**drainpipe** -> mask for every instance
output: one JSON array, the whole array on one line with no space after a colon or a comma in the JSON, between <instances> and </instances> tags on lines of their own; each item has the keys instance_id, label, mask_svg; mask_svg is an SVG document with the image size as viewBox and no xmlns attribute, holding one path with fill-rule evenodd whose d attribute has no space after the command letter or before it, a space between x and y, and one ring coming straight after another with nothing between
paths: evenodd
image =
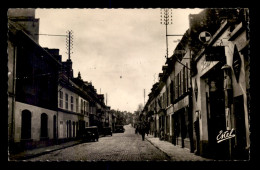
<instances>
[{"instance_id":1,"label":"drainpipe","mask_svg":"<svg viewBox=\"0 0 260 170\"><path fill-rule=\"evenodd\" d=\"M231 116L231 109L233 93L232 85L231 72L231 67L229 65L225 64L221 69L223 70L224 74L224 88L225 102L225 106L226 130L231 130L232 125ZM229 139L229 158L232 159L232 139Z\"/></svg>"},{"instance_id":2,"label":"drainpipe","mask_svg":"<svg viewBox=\"0 0 260 170\"><path fill-rule=\"evenodd\" d=\"M14 46L14 50L13 53L14 51L13 68L13 87L12 92L13 90L12 99L12 111L11 126L11 140L10 140L13 145L14 139L14 115L15 101L15 97L16 91L15 93L16 85L16 62L17 52L17 48L18 47Z\"/></svg>"}]
</instances>

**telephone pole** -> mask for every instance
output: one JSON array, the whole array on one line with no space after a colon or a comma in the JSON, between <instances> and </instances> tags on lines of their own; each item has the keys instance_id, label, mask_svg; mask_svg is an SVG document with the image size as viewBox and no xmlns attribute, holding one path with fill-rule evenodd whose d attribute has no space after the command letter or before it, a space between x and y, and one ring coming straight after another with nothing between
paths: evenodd
<instances>
[{"instance_id":1,"label":"telephone pole","mask_svg":"<svg viewBox=\"0 0 260 170\"><path fill-rule=\"evenodd\" d=\"M163 9L161 9L161 21L160 23L166 26L166 57L168 60L168 33L167 26L171 24L172 24L172 10L167 8Z\"/></svg>"},{"instance_id":2,"label":"telephone pole","mask_svg":"<svg viewBox=\"0 0 260 170\"><path fill-rule=\"evenodd\" d=\"M66 52L68 55L68 60L70 60L71 56L71 55L73 52L72 53L73 43L73 32L74 31L71 30L67 31L68 36L67 34L66 38L66 47L68 51Z\"/></svg>"}]
</instances>

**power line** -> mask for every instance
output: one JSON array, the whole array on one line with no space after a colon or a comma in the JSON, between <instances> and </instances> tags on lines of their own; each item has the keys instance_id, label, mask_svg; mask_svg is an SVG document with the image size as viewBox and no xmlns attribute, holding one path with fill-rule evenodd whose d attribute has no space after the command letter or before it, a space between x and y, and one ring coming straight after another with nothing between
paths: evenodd
<instances>
[{"instance_id":1,"label":"power line","mask_svg":"<svg viewBox=\"0 0 260 170\"><path fill-rule=\"evenodd\" d=\"M53 36L63 36L67 37L67 35L61 35L49 34L34 34L36 35L40 35Z\"/></svg>"}]
</instances>

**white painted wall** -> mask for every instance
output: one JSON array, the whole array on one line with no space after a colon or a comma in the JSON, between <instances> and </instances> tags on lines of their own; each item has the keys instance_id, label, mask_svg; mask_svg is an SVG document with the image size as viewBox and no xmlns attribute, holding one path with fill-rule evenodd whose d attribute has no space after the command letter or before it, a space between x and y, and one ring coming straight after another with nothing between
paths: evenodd
<instances>
[{"instance_id":1,"label":"white painted wall","mask_svg":"<svg viewBox=\"0 0 260 170\"><path fill-rule=\"evenodd\" d=\"M49 139L53 139L53 116L56 115L57 112L52 110L47 109L31 105L19 102L16 102L15 112L15 116L14 125L15 123L14 134L15 134L14 139L15 142L20 142L21 136L21 121L22 111L25 110L29 110L31 113L31 135L31 139L38 141L40 140L41 124L41 115L42 113L46 113L48 116L48 135Z\"/></svg>"}]
</instances>

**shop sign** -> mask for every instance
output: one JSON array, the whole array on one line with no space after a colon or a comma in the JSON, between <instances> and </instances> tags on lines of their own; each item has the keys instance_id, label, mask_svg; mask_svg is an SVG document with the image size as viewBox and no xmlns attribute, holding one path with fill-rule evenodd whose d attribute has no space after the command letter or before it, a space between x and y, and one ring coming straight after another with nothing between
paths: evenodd
<instances>
[{"instance_id":1,"label":"shop sign","mask_svg":"<svg viewBox=\"0 0 260 170\"><path fill-rule=\"evenodd\" d=\"M239 81L240 70L241 68L241 59L236 45L235 45L234 49L233 64L232 64L234 72L237 82Z\"/></svg>"},{"instance_id":2,"label":"shop sign","mask_svg":"<svg viewBox=\"0 0 260 170\"><path fill-rule=\"evenodd\" d=\"M181 109L182 108L183 108L189 105L189 96L187 96L181 100L175 104L174 103L173 111L175 112Z\"/></svg>"},{"instance_id":3,"label":"shop sign","mask_svg":"<svg viewBox=\"0 0 260 170\"><path fill-rule=\"evenodd\" d=\"M210 33L206 31L204 31L200 33L199 36L199 40L204 43L209 42L212 37Z\"/></svg>"},{"instance_id":4,"label":"shop sign","mask_svg":"<svg viewBox=\"0 0 260 170\"><path fill-rule=\"evenodd\" d=\"M224 46L211 46L213 47L209 47L206 51L205 53L206 57L206 61L224 61L225 59L225 50Z\"/></svg>"},{"instance_id":5,"label":"shop sign","mask_svg":"<svg viewBox=\"0 0 260 170\"><path fill-rule=\"evenodd\" d=\"M205 61L202 61L201 65L201 69L202 75L208 71L218 63L220 61L209 61L203 60Z\"/></svg>"}]
</instances>

